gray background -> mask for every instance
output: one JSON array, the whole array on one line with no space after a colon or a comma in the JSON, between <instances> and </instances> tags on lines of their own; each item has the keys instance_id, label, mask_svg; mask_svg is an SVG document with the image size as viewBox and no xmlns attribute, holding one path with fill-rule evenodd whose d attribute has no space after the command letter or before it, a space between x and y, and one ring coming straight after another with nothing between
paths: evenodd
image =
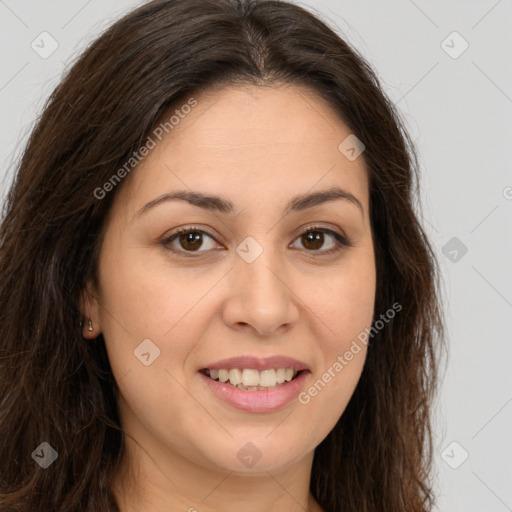
<instances>
[{"instance_id":1,"label":"gray background","mask_svg":"<svg viewBox=\"0 0 512 512\"><path fill-rule=\"evenodd\" d=\"M512 132L512 0L448 1L404 0L382 1L312 0L301 3L317 12L362 53L375 68L386 92L398 106L419 151L423 172L423 222L440 258L444 283L444 297L450 353L436 414L436 460L438 511L493 512L512 511L512 372L512 270L512 157L509 151ZM0 0L0 112L2 121L0 125L0 199L5 194L12 171L35 120L52 88L58 83L62 71L87 44L126 11L144 2L127 0L37 1ZM46 30L58 43L57 51L44 60L31 47L32 41L42 46L39 35ZM44 45L46 50L51 48L48 38Z\"/></svg>"}]
</instances>

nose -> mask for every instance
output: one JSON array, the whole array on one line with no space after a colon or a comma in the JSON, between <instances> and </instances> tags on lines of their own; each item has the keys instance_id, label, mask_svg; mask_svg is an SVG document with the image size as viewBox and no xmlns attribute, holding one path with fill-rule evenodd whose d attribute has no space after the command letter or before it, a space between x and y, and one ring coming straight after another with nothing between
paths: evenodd
<instances>
[{"instance_id":1,"label":"nose","mask_svg":"<svg viewBox=\"0 0 512 512\"><path fill-rule=\"evenodd\" d=\"M236 258L233 269L230 273L231 282L229 287L230 293L224 304L223 313L224 322L233 329L240 330L252 330L261 336L268 336L287 331L299 320L300 300L291 282L290 272L285 270L284 264L276 255L269 250L265 250L254 262L248 263L242 258Z\"/></svg>"}]
</instances>

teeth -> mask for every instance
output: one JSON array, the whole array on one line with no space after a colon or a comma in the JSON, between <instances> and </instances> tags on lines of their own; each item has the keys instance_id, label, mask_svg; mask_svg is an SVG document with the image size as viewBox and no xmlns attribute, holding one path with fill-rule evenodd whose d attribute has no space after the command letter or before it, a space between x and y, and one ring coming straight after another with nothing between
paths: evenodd
<instances>
[{"instance_id":1,"label":"teeth","mask_svg":"<svg viewBox=\"0 0 512 512\"><path fill-rule=\"evenodd\" d=\"M260 372L259 381L259 385L261 386L268 387L273 386L277 383L276 377L276 373L274 369L270 369L268 370L264 370Z\"/></svg>"},{"instance_id":2,"label":"teeth","mask_svg":"<svg viewBox=\"0 0 512 512\"><path fill-rule=\"evenodd\" d=\"M242 383L245 387L254 386L258 386L260 377L259 378L259 373L257 370L253 369L244 369L242 372Z\"/></svg>"},{"instance_id":3,"label":"teeth","mask_svg":"<svg viewBox=\"0 0 512 512\"><path fill-rule=\"evenodd\" d=\"M267 369L260 371L253 369L231 369L207 370L206 373L213 379L222 382L226 382L240 389L251 390L264 390L273 389L287 381L291 381L299 372L291 368L280 368L278 369Z\"/></svg>"},{"instance_id":4,"label":"teeth","mask_svg":"<svg viewBox=\"0 0 512 512\"><path fill-rule=\"evenodd\" d=\"M229 372L229 382L233 385L237 385L242 383L242 374L241 370L237 369L231 369Z\"/></svg>"}]
</instances>

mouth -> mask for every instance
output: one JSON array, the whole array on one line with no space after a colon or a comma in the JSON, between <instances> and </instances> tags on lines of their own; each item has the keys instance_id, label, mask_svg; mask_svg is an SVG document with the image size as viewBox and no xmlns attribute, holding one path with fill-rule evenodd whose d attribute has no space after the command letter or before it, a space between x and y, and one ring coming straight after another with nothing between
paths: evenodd
<instances>
[{"instance_id":1,"label":"mouth","mask_svg":"<svg viewBox=\"0 0 512 512\"><path fill-rule=\"evenodd\" d=\"M219 368L203 368L197 372L206 389L223 403L242 411L252 413L270 413L278 410L294 402L301 391L306 386L306 382L310 373L309 369L289 368L271 368L259 366L263 369L245 368L231 368L224 363Z\"/></svg>"},{"instance_id":2,"label":"mouth","mask_svg":"<svg viewBox=\"0 0 512 512\"><path fill-rule=\"evenodd\" d=\"M252 368L228 368L214 369L204 368L199 371L214 381L215 381L246 391L267 391L277 389L296 379L307 370L298 370L291 368L272 368L260 370Z\"/></svg>"}]
</instances>

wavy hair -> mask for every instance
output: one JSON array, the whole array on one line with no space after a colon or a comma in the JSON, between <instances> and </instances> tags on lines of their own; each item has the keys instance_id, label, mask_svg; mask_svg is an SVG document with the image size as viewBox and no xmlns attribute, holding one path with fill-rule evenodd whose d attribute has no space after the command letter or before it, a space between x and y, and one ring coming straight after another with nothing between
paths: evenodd
<instances>
[{"instance_id":1,"label":"wavy hair","mask_svg":"<svg viewBox=\"0 0 512 512\"><path fill-rule=\"evenodd\" d=\"M372 339L359 383L342 417L315 451L310 490L326 512L430 511L435 499L431 478L432 450L431 411L437 388L439 355L444 329L440 299L438 262L419 220L419 166L416 150L394 105L385 95L375 73L361 55L321 19L298 5L278 0L154 0L139 7L118 20L80 54L45 103L22 154L2 212L0 242L0 509L28 512L89 512L120 511L110 488L123 453L124 440L117 407L118 392L101 334L93 343L84 341L81 333L79 299L88 279L95 279L103 229L116 189L99 201L94 193L144 143L159 119L185 98L215 86L238 84L269 85L283 83L305 85L322 97L366 147L363 157L368 172L370 192L370 214L377 269L376 315L397 302L404 308ZM32 452L45 440L58 452L58 461L45 471L33 461Z\"/></svg>"}]
</instances>

